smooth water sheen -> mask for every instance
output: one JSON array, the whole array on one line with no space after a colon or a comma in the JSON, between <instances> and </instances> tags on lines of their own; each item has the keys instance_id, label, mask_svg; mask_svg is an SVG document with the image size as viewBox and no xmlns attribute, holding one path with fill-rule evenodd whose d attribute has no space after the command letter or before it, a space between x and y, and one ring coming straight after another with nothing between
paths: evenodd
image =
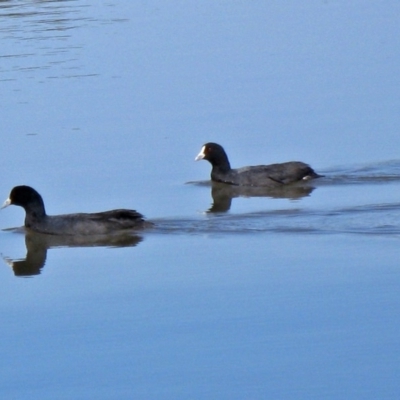
<instances>
[{"instance_id":1,"label":"smooth water sheen","mask_svg":"<svg viewBox=\"0 0 400 400\"><path fill-rule=\"evenodd\" d=\"M110 237L61 237L27 233L22 229L24 213L18 206L0 211L0 252L4 261L0 273L2 333L0 371L0 397L10 399L343 399L397 399L400 388L399 289L400 197L400 121L399 117L400 5L394 1L379 3L352 1L293 3L247 2L109 1L98 4L78 0L60 1L0 1L0 86L3 100L0 110L2 124L1 191L5 200L13 186L26 183L42 193L48 214L101 211L116 208L135 208L156 224L151 230ZM223 144L233 167L297 160L309 163L324 178L274 191L210 184L210 164L193 160L207 140Z\"/></svg>"}]
</instances>

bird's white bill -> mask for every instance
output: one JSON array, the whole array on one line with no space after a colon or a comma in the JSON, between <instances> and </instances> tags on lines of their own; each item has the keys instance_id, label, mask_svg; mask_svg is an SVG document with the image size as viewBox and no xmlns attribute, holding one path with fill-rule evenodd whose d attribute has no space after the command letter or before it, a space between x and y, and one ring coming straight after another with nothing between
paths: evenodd
<instances>
[{"instance_id":1,"label":"bird's white bill","mask_svg":"<svg viewBox=\"0 0 400 400\"><path fill-rule=\"evenodd\" d=\"M11 203L11 201L9 197L3 204L1 208L2 209L10 205Z\"/></svg>"},{"instance_id":2,"label":"bird's white bill","mask_svg":"<svg viewBox=\"0 0 400 400\"><path fill-rule=\"evenodd\" d=\"M197 161L202 160L205 156L204 152L205 150L205 146L203 146L199 154L195 157L195 161Z\"/></svg>"}]
</instances>

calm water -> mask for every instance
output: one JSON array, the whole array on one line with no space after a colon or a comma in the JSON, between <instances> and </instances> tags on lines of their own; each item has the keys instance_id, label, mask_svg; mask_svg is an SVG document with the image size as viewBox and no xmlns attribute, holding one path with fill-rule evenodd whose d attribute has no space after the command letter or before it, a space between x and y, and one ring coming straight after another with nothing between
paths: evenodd
<instances>
[{"instance_id":1,"label":"calm water","mask_svg":"<svg viewBox=\"0 0 400 400\"><path fill-rule=\"evenodd\" d=\"M15 184L30 184L42 194L49 214L98 211L116 208L136 208L157 224L153 230L111 240L65 238L26 234L20 228L24 218L22 209L12 206L0 212L0 252L4 260L0 273L2 334L0 349L0 393L2 398L36 399L267 399L397 399L400 388L400 291L399 249L400 239L400 99L398 95L400 55L399 2L317 1L307 3L217 2L106 1L100 3L71 0L67 1L0 1L0 70L2 138L1 185L4 200ZM193 160L204 142L212 140L224 145L234 166L296 160L306 161L325 177L307 186L296 185L279 192L243 191L209 183L210 164Z\"/></svg>"}]
</instances>

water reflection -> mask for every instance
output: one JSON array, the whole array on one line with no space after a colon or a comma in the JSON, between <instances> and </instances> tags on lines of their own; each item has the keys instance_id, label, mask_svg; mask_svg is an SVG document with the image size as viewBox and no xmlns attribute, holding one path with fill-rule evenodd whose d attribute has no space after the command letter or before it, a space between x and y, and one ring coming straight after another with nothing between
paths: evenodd
<instances>
[{"instance_id":1,"label":"water reflection","mask_svg":"<svg viewBox=\"0 0 400 400\"><path fill-rule=\"evenodd\" d=\"M81 76L76 72L83 69L80 59L80 54L83 44L78 42L72 43L72 31L86 27L90 18L83 14L83 7L89 7L74 0L68 0L60 1L48 0L46 1L36 1L0 2L0 16L2 23L0 27L0 36L3 46L0 69L2 81L20 80L22 76L20 74L29 79L72 77Z\"/></svg>"},{"instance_id":2,"label":"water reflection","mask_svg":"<svg viewBox=\"0 0 400 400\"><path fill-rule=\"evenodd\" d=\"M231 208L232 200L233 198L242 197L258 197L281 198L285 198L293 200L299 199L303 197L309 196L315 187L303 184L283 185L280 187L275 188L261 187L247 187L228 185L217 182L211 182L211 193L213 200L212 206L208 210L209 213L225 212Z\"/></svg>"},{"instance_id":3,"label":"water reflection","mask_svg":"<svg viewBox=\"0 0 400 400\"><path fill-rule=\"evenodd\" d=\"M80 237L68 236L48 235L37 233L30 231L26 231L25 236L25 244L27 249L27 253L24 259L12 259L3 257L5 261L13 270L15 276L31 276L40 274L45 264L47 256L47 250L51 248L64 247L133 247L139 244L144 239L140 236L126 233L103 236Z\"/></svg>"}]
</instances>

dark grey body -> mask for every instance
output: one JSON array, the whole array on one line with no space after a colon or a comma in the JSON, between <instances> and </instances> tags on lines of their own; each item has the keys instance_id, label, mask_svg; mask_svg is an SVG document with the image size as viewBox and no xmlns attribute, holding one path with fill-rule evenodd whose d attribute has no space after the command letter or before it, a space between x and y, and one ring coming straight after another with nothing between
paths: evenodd
<instances>
[{"instance_id":1,"label":"dark grey body","mask_svg":"<svg viewBox=\"0 0 400 400\"><path fill-rule=\"evenodd\" d=\"M25 220L25 227L37 232L56 235L106 235L125 230L139 229L151 226L151 224L143 219L142 215L134 210L111 210L111 211L96 213L85 213L69 214L53 216L46 215L38 217L35 213L27 212Z\"/></svg>"},{"instance_id":2,"label":"dark grey body","mask_svg":"<svg viewBox=\"0 0 400 400\"><path fill-rule=\"evenodd\" d=\"M320 176L314 172L312 168L306 164L301 162L287 162L285 163L244 167L236 169L230 169L227 171L222 170L217 166L213 166L211 173L211 179L215 181L234 185L245 186L256 186L275 187L303 180L308 180L316 178Z\"/></svg>"}]
</instances>

